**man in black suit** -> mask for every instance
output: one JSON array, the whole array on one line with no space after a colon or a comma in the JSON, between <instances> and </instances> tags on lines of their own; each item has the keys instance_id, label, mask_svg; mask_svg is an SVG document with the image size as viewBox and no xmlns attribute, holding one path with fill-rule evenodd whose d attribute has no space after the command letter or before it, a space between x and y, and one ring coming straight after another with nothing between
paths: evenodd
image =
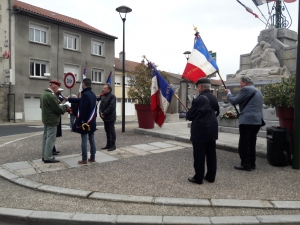
<instances>
[{"instance_id":1,"label":"man in black suit","mask_svg":"<svg viewBox=\"0 0 300 225\"><path fill-rule=\"evenodd\" d=\"M186 113L186 118L191 121L191 135L190 139L192 142L193 146L194 166L195 174L193 177L189 177L188 180L193 183L202 184L204 179L211 183L215 181L217 165L216 154L216 141L218 138L218 124L217 117L219 114L219 107L218 102L215 96L211 93L210 89L211 85L211 81L207 78L200 78L196 83L198 89L199 95L193 100L191 109ZM207 172L204 177L205 169L205 158L207 165Z\"/></svg>"}]
</instances>

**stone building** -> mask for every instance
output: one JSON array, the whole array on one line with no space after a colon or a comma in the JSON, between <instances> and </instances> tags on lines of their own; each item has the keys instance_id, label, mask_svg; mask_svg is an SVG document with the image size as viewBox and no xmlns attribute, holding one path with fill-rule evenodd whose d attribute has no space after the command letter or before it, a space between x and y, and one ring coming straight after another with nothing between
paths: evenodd
<instances>
[{"instance_id":1,"label":"stone building","mask_svg":"<svg viewBox=\"0 0 300 225\"><path fill-rule=\"evenodd\" d=\"M0 65L4 70L0 72L0 83L4 86L10 84L9 92L12 96L7 103L16 107L10 107L9 114L9 119L18 121L41 120L40 106L39 99L41 94L49 85L49 81L53 79L60 81L64 90L63 95L69 95L69 91L64 87L64 75L68 72L74 73L76 80L76 84L72 89L72 93L78 94L84 68L87 68L86 77L91 78L93 90L96 93L100 94L110 71L114 71L113 67L114 63L115 41L116 37L106 33L79 20L16 0L4 0L0 2L0 12L2 19L0 22L0 55L10 52L10 57L1 58Z\"/></svg>"}]
</instances>

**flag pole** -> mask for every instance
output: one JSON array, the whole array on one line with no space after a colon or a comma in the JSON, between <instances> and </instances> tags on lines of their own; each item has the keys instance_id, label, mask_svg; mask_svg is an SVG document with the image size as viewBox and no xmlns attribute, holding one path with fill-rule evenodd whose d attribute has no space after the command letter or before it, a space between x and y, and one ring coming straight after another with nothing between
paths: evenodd
<instances>
[{"instance_id":1,"label":"flag pole","mask_svg":"<svg viewBox=\"0 0 300 225\"><path fill-rule=\"evenodd\" d=\"M218 70L217 72L218 74L220 79L221 79L222 82L225 89L227 89L227 88ZM236 111L238 116L240 115L240 114L235 105L233 105L233 106Z\"/></svg>"},{"instance_id":2,"label":"flag pole","mask_svg":"<svg viewBox=\"0 0 300 225\"><path fill-rule=\"evenodd\" d=\"M187 112L188 111L187 107L186 107L178 96L178 95L174 93L173 95L174 95L179 102L184 108ZM146 57L144 54L143 57L147 62L150 62Z\"/></svg>"},{"instance_id":3,"label":"flag pole","mask_svg":"<svg viewBox=\"0 0 300 225\"><path fill-rule=\"evenodd\" d=\"M178 95L174 93L173 95L176 97L179 102L184 108L186 111L187 113L188 109L187 107L186 107L178 96Z\"/></svg>"},{"instance_id":4,"label":"flag pole","mask_svg":"<svg viewBox=\"0 0 300 225\"><path fill-rule=\"evenodd\" d=\"M227 89L227 88L218 70L217 72L222 82L225 89ZM199 38L202 40L202 39L197 28L197 27L194 26L194 29L196 33L195 35L198 33ZM233 105L235 110L236 110L237 114L237 115L241 115L240 114L235 105ZM206 49L207 49L203 41L202 42L203 44Z\"/></svg>"}]
</instances>

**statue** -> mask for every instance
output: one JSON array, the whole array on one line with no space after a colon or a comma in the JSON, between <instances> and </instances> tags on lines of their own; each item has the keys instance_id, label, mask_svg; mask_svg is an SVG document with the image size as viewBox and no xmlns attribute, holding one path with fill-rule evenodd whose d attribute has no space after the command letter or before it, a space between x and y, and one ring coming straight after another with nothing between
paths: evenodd
<instances>
[{"instance_id":1,"label":"statue","mask_svg":"<svg viewBox=\"0 0 300 225\"><path fill-rule=\"evenodd\" d=\"M278 59L275 54L275 49L271 47L271 45L265 41L261 41L253 50L250 57L252 65L252 69L248 69L240 71L230 77L230 80L235 81L239 80L241 76L248 76L252 78L252 80L272 79L272 78L276 77L280 78L281 77L286 77L291 75L289 70L288 70L286 66L280 68L280 64Z\"/></svg>"},{"instance_id":2,"label":"statue","mask_svg":"<svg viewBox=\"0 0 300 225\"><path fill-rule=\"evenodd\" d=\"M276 67L280 67L280 64L278 59L275 54L275 49L271 47L271 45L270 44L265 42L266 41L261 41L257 47L255 47L251 55L252 63L253 68L261 68Z\"/></svg>"}]
</instances>

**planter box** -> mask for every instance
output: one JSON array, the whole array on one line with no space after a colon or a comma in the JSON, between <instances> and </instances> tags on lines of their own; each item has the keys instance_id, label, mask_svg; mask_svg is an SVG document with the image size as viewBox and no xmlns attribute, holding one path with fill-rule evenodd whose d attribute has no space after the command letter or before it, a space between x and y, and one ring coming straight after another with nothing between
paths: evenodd
<instances>
[{"instance_id":1,"label":"planter box","mask_svg":"<svg viewBox=\"0 0 300 225\"><path fill-rule=\"evenodd\" d=\"M218 125L224 127L234 127L238 128L239 126L238 119L227 119L221 118L223 119L218 119Z\"/></svg>"}]
</instances>

